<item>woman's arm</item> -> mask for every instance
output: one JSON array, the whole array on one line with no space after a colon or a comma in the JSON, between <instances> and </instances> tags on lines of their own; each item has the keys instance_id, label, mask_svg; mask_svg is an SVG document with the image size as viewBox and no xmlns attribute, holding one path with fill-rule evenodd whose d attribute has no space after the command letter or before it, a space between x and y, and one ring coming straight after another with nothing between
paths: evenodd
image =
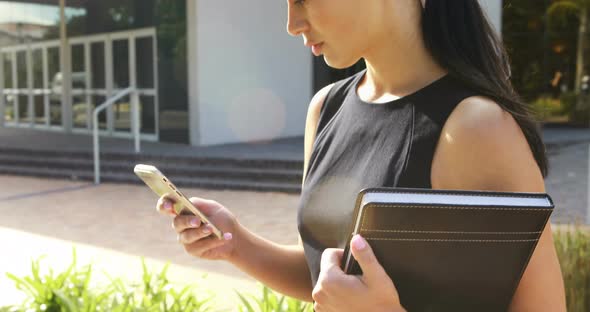
<instances>
[{"instance_id":1,"label":"woman's arm","mask_svg":"<svg viewBox=\"0 0 590 312\"><path fill-rule=\"evenodd\" d=\"M202 226L201 220L193 216L177 215L173 210L173 200L162 195L156 206L157 210L164 215L174 216L173 227L178 235L178 239L187 253L199 258L215 260L226 260L269 287L286 295L307 301L312 301L312 286L310 272L304 253L301 237L298 245L292 246L279 245L256 235L242 226L231 211L216 201L195 197L191 198L192 203L200 208L218 228L225 232L223 240L208 239L212 231L206 226ZM321 90L313 97L308 109L305 131L304 148L304 162L302 187L304 182L310 156L315 139L320 114L326 95L333 85L329 85Z\"/></svg>"},{"instance_id":2,"label":"woman's arm","mask_svg":"<svg viewBox=\"0 0 590 312\"><path fill-rule=\"evenodd\" d=\"M224 234L223 239L213 239L209 225L205 225L196 217L188 215L177 215L173 210L171 200L163 195L158 202L157 209L162 214L174 216L173 227L178 235L178 240L188 254L201 259L228 261L268 286L284 294L308 301L311 296L311 287L310 274L301 245L290 246L280 245L261 238L246 229L229 210L221 204L213 200L195 197L190 198L191 202L199 208Z\"/></svg>"},{"instance_id":3,"label":"woman's arm","mask_svg":"<svg viewBox=\"0 0 590 312\"><path fill-rule=\"evenodd\" d=\"M460 103L448 119L442 131L432 165L431 179L433 188L442 189L484 190L514 192L545 192L544 180L525 137L514 118L493 101L484 97L471 97ZM510 311L566 311L565 294L562 274L553 242L550 223L549 222L542 234L513 298Z\"/></svg>"},{"instance_id":4,"label":"woman's arm","mask_svg":"<svg viewBox=\"0 0 590 312\"><path fill-rule=\"evenodd\" d=\"M230 263L269 287L281 293L301 300L310 302L312 299L312 286L310 273L301 244L291 246L279 245L256 235L239 226L239 235L235 235L241 239L237 243L237 248L235 254L229 260Z\"/></svg>"},{"instance_id":5,"label":"woman's arm","mask_svg":"<svg viewBox=\"0 0 590 312\"><path fill-rule=\"evenodd\" d=\"M306 301L312 302L312 289L311 277L302 246L301 237L299 237L299 244L295 246L282 246L271 242L254 234L239 226L240 233L238 237L242 238L238 245L235 257L229 260L240 269L272 288L284 294ZM334 84L330 84L318 92L312 99L309 106L306 121L304 140L304 160L302 186L303 186L308 165L316 135L317 125L319 121L320 112L328 92Z\"/></svg>"}]
</instances>

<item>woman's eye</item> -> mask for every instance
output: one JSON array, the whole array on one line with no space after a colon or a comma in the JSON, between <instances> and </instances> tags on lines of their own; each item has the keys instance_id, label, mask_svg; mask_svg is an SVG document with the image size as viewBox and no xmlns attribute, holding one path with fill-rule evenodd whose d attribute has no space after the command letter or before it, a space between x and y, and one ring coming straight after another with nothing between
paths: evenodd
<instances>
[{"instance_id":1,"label":"woman's eye","mask_svg":"<svg viewBox=\"0 0 590 312\"><path fill-rule=\"evenodd\" d=\"M301 5L306 1L304 0L295 0L294 3L296 5Z\"/></svg>"}]
</instances>

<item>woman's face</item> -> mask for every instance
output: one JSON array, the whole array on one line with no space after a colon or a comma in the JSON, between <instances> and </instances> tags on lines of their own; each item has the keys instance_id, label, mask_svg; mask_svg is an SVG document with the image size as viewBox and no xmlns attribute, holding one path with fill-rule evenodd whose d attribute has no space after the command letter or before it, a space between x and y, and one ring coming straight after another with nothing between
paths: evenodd
<instances>
[{"instance_id":1,"label":"woman's face","mask_svg":"<svg viewBox=\"0 0 590 312\"><path fill-rule=\"evenodd\" d=\"M321 43L320 51L328 65L334 68L344 68L354 65L362 56L363 50L367 45L370 26L369 14L370 10L370 3L379 1L357 0L288 0L288 15L287 32L293 36L303 35L304 43L308 46Z\"/></svg>"},{"instance_id":2,"label":"woman's face","mask_svg":"<svg viewBox=\"0 0 590 312\"><path fill-rule=\"evenodd\" d=\"M293 36L302 35L305 45L321 44L311 50L324 55L325 62L332 68L346 68L353 65L361 58L365 56L385 38L391 38L391 30L399 24L401 28L408 20L410 14L413 6L418 6L419 0L288 0L288 13L287 32Z\"/></svg>"}]
</instances>

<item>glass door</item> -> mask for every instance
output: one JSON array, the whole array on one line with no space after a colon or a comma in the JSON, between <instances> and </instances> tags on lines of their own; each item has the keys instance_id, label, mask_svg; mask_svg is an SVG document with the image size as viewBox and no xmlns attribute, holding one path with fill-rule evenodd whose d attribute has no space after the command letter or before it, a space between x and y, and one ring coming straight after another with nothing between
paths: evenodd
<instances>
[{"instance_id":1,"label":"glass door","mask_svg":"<svg viewBox=\"0 0 590 312\"><path fill-rule=\"evenodd\" d=\"M14 86L16 85L14 71L15 71L14 54L12 51L4 50L0 54L2 70L2 80L0 81L2 94L1 93L3 113L3 122L8 125L16 123L16 108L15 99L16 95Z\"/></svg>"},{"instance_id":2,"label":"glass door","mask_svg":"<svg viewBox=\"0 0 590 312\"><path fill-rule=\"evenodd\" d=\"M0 49L0 60L3 77L0 81L2 103L4 108L3 115L5 125L10 126L44 128L55 128L62 129L62 101L61 97L62 91L61 81L59 43L55 41L26 45L13 46Z\"/></svg>"},{"instance_id":3,"label":"glass door","mask_svg":"<svg viewBox=\"0 0 590 312\"><path fill-rule=\"evenodd\" d=\"M155 28L147 28L136 30L72 38L69 40L71 77L70 94L72 131L88 133L92 130L92 110L130 86L135 86L139 92L140 130L143 139L158 140L158 115L157 56ZM61 70L59 41L47 41L0 48L0 71L3 75L0 80L0 106L4 124L8 126L63 129L63 110L64 76ZM99 128L102 134L120 137L132 137L131 128L131 104L130 96L126 96L98 116Z\"/></svg>"},{"instance_id":4,"label":"glass door","mask_svg":"<svg viewBox=\"0 0 590 312\"><path fill-rule=\"evenodd\" d=\"M112 70L113 76L112 95L118 94L131 85L130 78L131 71L130 66L130 60L132 57L130 54L130 40L124 33L112 40L111 44L112 54ZM121 133L131 133L131 96L125 96L113 105L113 123L114 131Z\"/></svg>"},{"instance_id":5,"label":"glass door","mask_svg":"<svg viewBox=\"0 0 590 312\"><path fill-rule=\"evenodd\" d=\"M74 131L79 132L89 132L92 128L92 112L94 108L102 104L109 98L115 96L130 86L136 86L139 94L140 122L140 131L143 139L152 140L157 140L158 136L157 117L157 105L158 101L157 88L156 48L155 29L146 29L73 38L70 40L72 73L72 115ZM132 137L131 128L132 113L130 96L125 96L109 108L99 114L99 128L103 134L119 137Z\"/></svg>"},{"instance_id":6,"label":"glass door","mask_svg":"<svg viewBox=\"0 0 590 312\"><path fill-rule=\"evenodd\" d=\"M48 127L47 108L45 100L46 82L44 78L44 69L43 54L44 48L40 46L32 48L31 56L32 76L33 101L32 108L33 124L37 127Z\"/></svg>"},{"instance_id":7,"label":"glass door","mask_svg":"<svg viewBox=\"0 0 590 312\"><path fill-rule=\"evenodd\" d=\"M63 126L62 102L63 102L62 96L63 90L63 75L61 71L60 52L59 44L57 41L55 44L47 45L44 50L44 56L46 63L44 77L47 81L46 100L48 103L48 116L50 128L62 128Z\"/></svg>"},{"instance_id":8,"label":"glass door","mask_svg":"<svg viewBox=\"0 0 590 312\"><path fill-rule=\"evenodd\" d=\"M72 83L71 93L72 113L72 125L73 129L84 129L88 130L90 126L91 112L91 95L87 92L89 79L88 74L88 64L86 54L89 53L89 44L85 43L71 43L72 71L71 79Z\"/></svg>"}]
</instances>

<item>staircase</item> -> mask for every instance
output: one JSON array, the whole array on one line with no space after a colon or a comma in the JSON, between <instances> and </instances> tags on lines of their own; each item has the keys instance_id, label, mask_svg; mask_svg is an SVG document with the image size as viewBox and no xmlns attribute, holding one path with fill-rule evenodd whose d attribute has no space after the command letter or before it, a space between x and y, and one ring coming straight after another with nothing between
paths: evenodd
<instances>
[{"instance_id":1,"label":"staircase","mask_svg":"<svg viewBox=\"0 0 590 312\"><path fill-rule=\"evenodd\" d=\"M178 187L188 187L212 189L267 191L300 194L301 188L303 161L279 160L244 159L209 157L167 157L144 155L130 154L101 153L101 182L128 183L144 183L132 173L134 166L139 163L154 165L174 182ZM92 153L88 152L37 150L30 150L18 148L0 147L0 174L8 174L92 181L94 177Z\"/></svg>"}]
</instances>

